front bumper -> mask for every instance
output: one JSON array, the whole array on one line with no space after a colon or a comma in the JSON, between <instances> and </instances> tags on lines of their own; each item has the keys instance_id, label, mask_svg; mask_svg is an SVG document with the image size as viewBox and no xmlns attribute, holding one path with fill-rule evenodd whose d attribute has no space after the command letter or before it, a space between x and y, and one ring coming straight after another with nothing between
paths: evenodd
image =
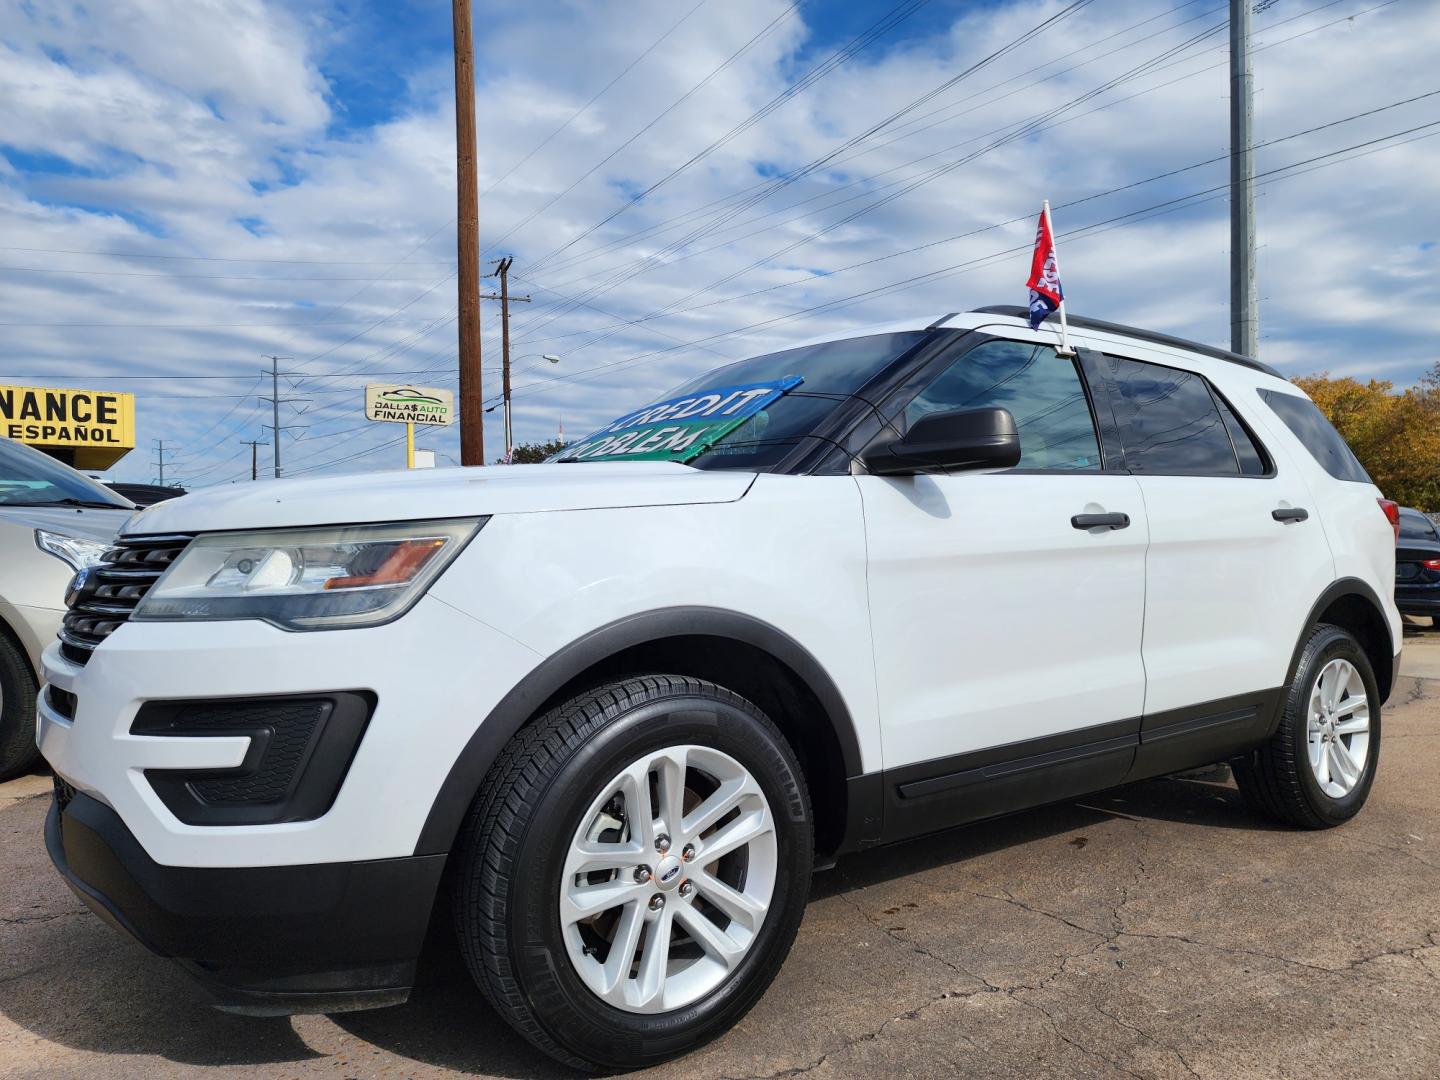
<instances>
[{"instance_id":1,"label":"front bumper","mask_svg":"<svg viewBox=\"0 0 1440 1080\"><path fill-rule=\"evenodd\" d=\"M45 838L50 858L77 896L96 914L162 956L175 959L210 990L220 1008L257 1015L340 1011L396 1004L407 999L446 857L442 855L302 866L235 868L164 867L149 857L115 811L57 781L57 794L46 821Z\"/></svg>"},{"instance_id":2,"label":"front bumper","mask_svg":"<svg viewBox=\"0 0 1440 1080\"><path fill-rule=\"evenodd\" d=\"M79 667L52 645L43 655L44 687L38 701L37 738L42 753L60 778L115 811L149 858L168 867L265 867L360 862L412 855L436 795L475 728L540 657L504 635L428 596L398 621L376 628L293 634L259 622L129 623L121 626ZM168 702L320 695L341 691L365 692L376 703L352 760L347 761L333 803L317 817L264 824L188 824L178 818L155 788L154 777L239 769L253 745L246 732L213 730L206 734L157 734L135 724L145 711Z\"/></svg>"}]
</instances>

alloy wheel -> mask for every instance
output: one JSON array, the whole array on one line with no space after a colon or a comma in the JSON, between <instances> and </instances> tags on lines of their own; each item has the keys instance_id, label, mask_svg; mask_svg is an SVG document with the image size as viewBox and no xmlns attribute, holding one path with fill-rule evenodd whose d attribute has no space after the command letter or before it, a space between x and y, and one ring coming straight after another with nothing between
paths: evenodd
<instances>
[{"instance_id":1,"label":"alloy wheel","mask_svg":"<svg viewBox=\"0 0 1440 1080\"><path fill-rule=\"evenodd\" d=\"M658 1013L683 1007L716 990L747 955L766 916L777 876L777 839L771 809L756 779L736 759L709 747L679 744L645 755L611 778L583 816L568 849L559 889L559 916L568 955L585 986L611 1006L634 1013Z\"/></svg>"},{"instance_id":2,"label":"alloy wheel","mask_svg":"<svg viewBox=\"0 0 1440 1080\"><path fill-rule=\"evenodd\" d=\"M1361 673L1348 659L1336 658L1324 665L1312 687L1307 712L1307 752L1311 768L1322 791L1332 798L1342 798L1353 790L1364 773L1369 752L1371 719L1369 701Z\"/></svg>"}]
</instances>

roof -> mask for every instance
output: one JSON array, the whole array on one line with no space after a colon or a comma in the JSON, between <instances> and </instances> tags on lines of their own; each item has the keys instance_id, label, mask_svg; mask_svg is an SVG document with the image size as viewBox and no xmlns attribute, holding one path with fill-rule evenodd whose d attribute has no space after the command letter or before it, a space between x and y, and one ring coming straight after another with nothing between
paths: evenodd
<instances>
[{"instance_id":1,"label":"roof","mask_svg":"<svg viewBox=\"0 0 1440 1080\"><path fill-rule=\"evenodd\" d=\"M1249 368L1279 378L1285 378L1279 371L1253 358L1205 344L1149 330L1082 316L1069 315L1067 311L1067 323L1075 328L1092 330L1189 351ZM1028 309L1018 305L995 305L974 309L974 313L1006 316L1028 320ZM952 316L948 315L933 325L940 326Z\"/></svg>"}]
</instances>

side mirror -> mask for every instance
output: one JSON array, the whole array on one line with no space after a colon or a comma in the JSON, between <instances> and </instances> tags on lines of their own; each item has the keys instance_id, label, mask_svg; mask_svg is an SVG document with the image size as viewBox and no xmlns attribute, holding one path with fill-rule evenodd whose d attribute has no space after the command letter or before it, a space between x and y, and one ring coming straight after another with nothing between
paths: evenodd
<instances>
[{"instance_id":1,"label":"side mirror","mask_svg":"<svg viewBox=\"0 0 1440 1080\"><path fill-rule=\"evenodd\" d=\"M1004 407L987 407L934 413L922 417L914 423L903 438L893 435L871 444L859 457L873 475L906 475L929 469L1011 468L1018 464L1021 456L1021 445L1013 414Z\"/></svg>"}]
</instances>

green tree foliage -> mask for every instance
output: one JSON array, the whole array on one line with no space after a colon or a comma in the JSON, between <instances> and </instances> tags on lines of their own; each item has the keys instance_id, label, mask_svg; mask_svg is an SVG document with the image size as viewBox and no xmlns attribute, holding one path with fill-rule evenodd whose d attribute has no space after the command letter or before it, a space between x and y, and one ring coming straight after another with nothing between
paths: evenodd
<instances>
[{"instance_id":1,"label":"green tree foliage","mask_svg":"<svg viewBox=\"0 0 1440 1080\"><path fill-rule=\"evenodd\" d=\"M543 443L532 443L518 444L513 447L513 464L528 464L541 463L548 457L562 450L569 443L558 440L553 440Z\"/></svg>"},{"instance_id":2,"label":"green tree foliage","mask_svg":"<svg viewBox=\"0 0 1440 1080\"><path fill-rule=\"evenodd\" d=\"M1386 497L1427 512L1440 511L1440 360L1415 386L1396 393L1391 381L1371 380L1364 384L1353 378L1330 378L1327 372L1292 380L1306 391L1342 435Z\"/></svg>"}]
</instances>

